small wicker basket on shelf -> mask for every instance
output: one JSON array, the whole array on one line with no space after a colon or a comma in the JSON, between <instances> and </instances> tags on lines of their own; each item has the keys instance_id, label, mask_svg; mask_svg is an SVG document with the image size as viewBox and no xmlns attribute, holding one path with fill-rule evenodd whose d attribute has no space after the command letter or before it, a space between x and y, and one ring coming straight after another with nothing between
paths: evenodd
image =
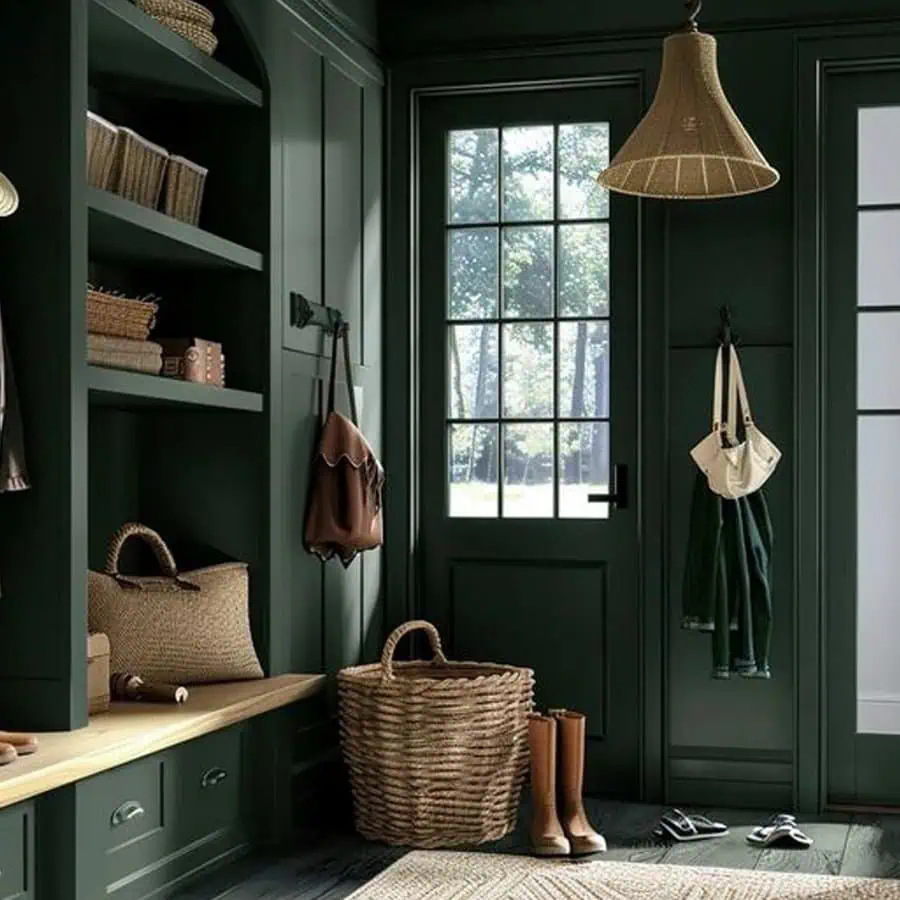
<instances>
[{"instance_id":1,"label":"small wicker basket on shelf","mask_svg":"<svg viewBox=\"0 0 900 900\"><path fill-rule=\"evenodd\" d=\"M88 284L86 299L86 317L87 331L90 333L143 341L148 338L156 320L158 305L150 299L133 299L94 288Z\"/></svg>"},{"instance_id":2,"label":"small wicker basket on shelf","mask_svg":"<svg viewBox=\"0 0 900 900\"><path fill-rule=\"evenodd\" d=\"M209 9L194 0L136 0L136 5L145 12L155 17L161 16L195 23L208 29L212 29L215 23L214 15Z\"/></svg>"},{"instance_id":3,"label":"small wicker basket on shelf","mask_svg":"<svg viewBox=\"0 0 900 900\"><path fill-rule=\"evenodd\" d=\"M212 56L217 48L218 44L218 39L211 29L192 21L160 15L153 15L155 19L170 30L184 38L200 50L208 55Z\"/></svg>"},{"instance_id":4,"label":"small wicker basket on shelf","mask_svg":"<svg viewBox=\"0 0 900 900\"><path fill-rule=\"evenodd\" d=\"M102 189L108 189L115 160L119 129L114 125L93 112L87 111L87 146L86 175L88 185Z\"/></svg>"},{"instance_id":5,"label":"small wicker basket on shelf","mask_svg":"<svg viewBox=\"0 0 900 900\"><path fill-rule=\"evenodd\" d=\"M397 628L386 640L380 663L343 669L338 676L341 744L352 787L356 828L364 837L393 844L430 849L476 844L501 838L515 828L521 791L528 765L528 715L533 705L534 673L529 669L495 664L447 661L436 628L426 621L412 621ZM393 655L400 638L415 629L427 632L435 658L429 662L394 662Z\"/></svg>"},{"instance_id":6,"label":"small wicker basket on shelf","mask_svg":"<svg viewBox=\"0 0 900 900\"><path fill-rule=\"evenodd\" d=\"M119 136L111 190L125 198L146 207L157 209L169 156L165 149L147 140L132 130L124 127L119 129Z\"/></svg>"},{"instance_id":7,"label":"small wicker basket on shelf","mask_svg":"<svg viewBox=\"0 0 900 900\"><path fill-rule=\"evenodd\" d=\"M207 169L183 157L174 155L170 157L166 180L166 186L164 194L164 211L168 215L192 225L197 225L199 221L205 184L208 173Z\"/></svg>"}]
</instances>

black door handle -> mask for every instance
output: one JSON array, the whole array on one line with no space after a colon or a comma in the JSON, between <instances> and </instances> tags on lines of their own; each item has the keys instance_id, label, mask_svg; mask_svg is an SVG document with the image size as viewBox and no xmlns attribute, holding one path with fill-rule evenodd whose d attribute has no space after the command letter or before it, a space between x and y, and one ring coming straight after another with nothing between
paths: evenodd
<instances>
[{"instance_id":1,"label":"black door handle","mask_svg":"<svg viewBox=\"0 0 900 900\"><path fill-rule=\"evenodd\" d=\"M628 509L629 499L628 467L624 464L617 464L613 466L610 492L605 494L588 494L588 503L609 503L614 509L623 510Z\"/></svg>"}]
</instances>

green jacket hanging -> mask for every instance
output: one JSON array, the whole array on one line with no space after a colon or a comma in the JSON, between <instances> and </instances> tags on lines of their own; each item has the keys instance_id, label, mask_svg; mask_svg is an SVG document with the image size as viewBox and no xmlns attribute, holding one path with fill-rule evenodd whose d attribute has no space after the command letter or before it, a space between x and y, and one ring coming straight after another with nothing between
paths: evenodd
<instances>
[{"instance_id":1,"label":"green jacket hanging","mask_svg":"<svg viewBox=\"0 0 900 900\"><path fill-rule=\"evenodd\" d=\"M773 531L766 501L761 490L736 500L725 500L711 491L703 472L697 472L693 493L683 593L682 627L712 634L713 678L728 679L733 671L743 677L770 678L769 657L772 622L771 602Z\"/></svg>"}]
</instances>

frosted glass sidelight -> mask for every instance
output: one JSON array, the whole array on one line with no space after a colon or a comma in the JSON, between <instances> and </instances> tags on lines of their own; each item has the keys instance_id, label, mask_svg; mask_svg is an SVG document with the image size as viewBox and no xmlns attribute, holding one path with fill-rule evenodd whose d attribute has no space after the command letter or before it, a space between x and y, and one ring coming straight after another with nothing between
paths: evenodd
<instances>
[{"instance_id":1,"label":"frosted glass sidelight","mask_svg":"<svg viewBox=\"0 0 900 900\"><path fill-rule=\"evenodd\" d=\"M858 305L862 307L900 306L900 210L861 210L858 219Z\"/></svg>"},{"instance_id":2,"label":"frosted glass sidelight","mask_svg":"<svg viewBox=\"0 0 900 900\"><path fill-rule=\"evenodd\" d=\"M858 314L858 356L857 360L858 380L858 409L863 410L900 410L900 311Z\"/></svg>"},{"instance_id":3,"label":"frosted glass sidelight","mask_svg":"<svg viewBox=\"0 0 900 900\"><path fill-rule=\"evenodd\" d=\"M860 205L900 203L900 166L896 163L900 157L900 106L860 108L858 122L858 200Z\"/></svg>"},{"instance_id":4,"label":"frosted glass sidelight","mask_svg":"<svg viewBox=\"0 0 900 900\"><path fill-rule=\"evenodd\" d=\"M900 581L900 556L895 525L900 521L900 468L897 464L897 448L900 444L900 416L867 416L858 418L857 604L857 728L860 732L900 734L900 655L897 651L897 637L900 633L900 603L897 598Z\"/></svg>"}]
</instances>

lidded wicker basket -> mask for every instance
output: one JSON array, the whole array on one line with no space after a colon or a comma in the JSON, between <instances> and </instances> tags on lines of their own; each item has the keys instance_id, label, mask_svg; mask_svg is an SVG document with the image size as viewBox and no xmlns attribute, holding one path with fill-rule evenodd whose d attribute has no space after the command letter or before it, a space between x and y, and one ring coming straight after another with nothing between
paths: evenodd
<instances>
[{"instance_id":1,"label":"lidded wicker basket","mask_svg":"<svg viewBox=\"0 0 900 900\"><path fill-rule=\"evenodd\" d=\"M530 669L485 663L447 661L436 628L426 621L410 621L396 629L386 640L380 663L346 668L337 675L343 757L350 772L356 828L364 837L392 844L430 849L477 844L502 838L516 826L520 796L528 765L528 715L533 706L534 674ZM432 661L394 662L394 652L403 635L418 629L427 632L434 656Z\"/></svg>"}]
</instances>

